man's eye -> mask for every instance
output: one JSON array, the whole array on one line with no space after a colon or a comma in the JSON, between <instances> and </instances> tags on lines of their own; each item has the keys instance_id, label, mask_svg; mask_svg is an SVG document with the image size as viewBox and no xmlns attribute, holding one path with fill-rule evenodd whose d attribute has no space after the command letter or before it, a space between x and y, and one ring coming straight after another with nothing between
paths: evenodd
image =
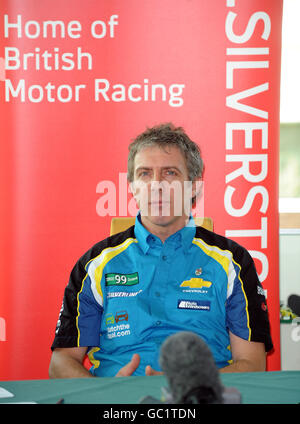
<instances>
[{"instance_id":1,"label":"man's eye","mask_svg":"<svg viewBox=\"0 0 300 424\"><path fill-rule=\"evenodd\" d=\"M172 176L176 175L176 172L173 170L168 170L167 169L166 174Z\"/></svg>"}]
</instances>

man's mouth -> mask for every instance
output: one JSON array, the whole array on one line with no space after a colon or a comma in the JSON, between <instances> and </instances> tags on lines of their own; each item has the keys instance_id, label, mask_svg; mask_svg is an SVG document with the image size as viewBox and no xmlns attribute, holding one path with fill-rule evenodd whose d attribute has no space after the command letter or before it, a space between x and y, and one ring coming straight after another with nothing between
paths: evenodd
<instances>
[{"instance_id":1,"label":"man's mouth","mask_svg":"<svg viewBox=\"0 0 300 424\"><path fill-rule=\"evenodd\" d=\"M158 206L166 205L170 204L170 201L162 200L158 201L153 201L149 202L150 207L151 205Z\"/></svg>"}]
</instances>

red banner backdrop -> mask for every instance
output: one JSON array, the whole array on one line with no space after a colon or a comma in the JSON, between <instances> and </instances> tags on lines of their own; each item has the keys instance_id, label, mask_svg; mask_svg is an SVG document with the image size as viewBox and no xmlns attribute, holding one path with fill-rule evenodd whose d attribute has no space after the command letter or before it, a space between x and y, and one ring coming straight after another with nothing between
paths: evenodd
<instances>
[{"instance_id":1,"label":"red banner backdrop","mask_svg":"<svg viewBox=\"0 0 300 424\"><path fill-rule=\"evenodd\" d=\"M206 166L205 181L204 214L213 218L216 232L233 238L250 250L255 260L267 297L275 350L268 358L268 370L280 369L279 315L278 224L278 164L279 102L282 2L270 0L196 0L108 1L88 0L84 2L77 0L38 2L34 0L0 0L0 118L1 122L0 191L1 252L0 305L0 380L47 378L51 344L65 286L74 263L91 245L108 235L112 209L119 216L129 215L124 177L129 141L148 126L168 121L183 127L201 147ZM111 190L116 189L115 206L105 196Z\"/></svg>"}]
</instances>

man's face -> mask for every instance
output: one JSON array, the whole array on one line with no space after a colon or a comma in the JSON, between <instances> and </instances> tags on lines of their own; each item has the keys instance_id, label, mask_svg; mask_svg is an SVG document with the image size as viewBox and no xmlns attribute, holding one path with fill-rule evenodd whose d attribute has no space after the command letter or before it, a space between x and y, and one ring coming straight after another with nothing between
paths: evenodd
<instances>
[{"instance_id":1,"label":"man's face","mask_svg":"<svg viewBox=\"0 0 300 424\"><path fill-rule=\"evenodd\" d=\"M173 146L167 146L163 148L156 146L144 147L137 155L136 153L134 165L134 180L132 186L132 191L141 213L144 223L150 223L162 226L167 226L173 223L177 220L185 221L190 212L190 206L192 194L191 189L191 184L188 177L188 172L184 156L178 148Z\"/></svg>"}]
</instances>

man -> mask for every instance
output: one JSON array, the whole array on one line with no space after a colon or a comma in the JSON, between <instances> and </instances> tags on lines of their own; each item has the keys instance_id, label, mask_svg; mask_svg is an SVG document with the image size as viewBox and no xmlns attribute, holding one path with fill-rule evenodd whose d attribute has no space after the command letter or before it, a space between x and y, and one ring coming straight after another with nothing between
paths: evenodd
<instances>
[{"instance_id":1,"label":"man","mask_svg":"<svg viewBox=\"0 0 300 424\"><path fill-rule=\"evenodd\" d=\"M199 147L180 128L176 128L171 124L164 124L144 131L129 147L128 168L128 178L132 192L140 209L134 226L125 231L99 242L79 259L72 272L67 286L52 348L53 352L49 370L50 378L109 376L152 375L161 373L158 360L160 347L166 337L180 331L193 331L202 337L210 347L217 365L221 372L265 371L265 353L272 348L265 297L256 273L253 261L248 252L237 243L195 225L191 213L191 206L198 194L203 168ZM93 365L89 372L82 364L87 352Z\"/></svg>"}]
</instances>

